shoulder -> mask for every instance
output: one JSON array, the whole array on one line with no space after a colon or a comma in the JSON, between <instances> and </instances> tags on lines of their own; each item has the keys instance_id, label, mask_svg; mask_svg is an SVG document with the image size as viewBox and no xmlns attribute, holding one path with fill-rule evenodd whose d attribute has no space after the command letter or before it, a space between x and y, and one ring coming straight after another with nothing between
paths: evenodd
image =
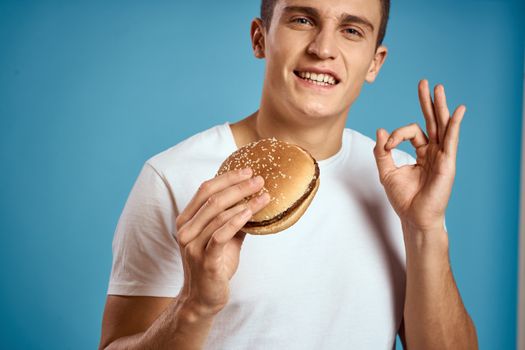
<instances>
[{"instance_id":1,"label":"shoulder","mask_svg":"<svg viewBox=\"0 0 525 350\"><path fill-rule=\"evenodd\" d=\"M164 174L168 174L176 170L180 171L181 168L186 168L196 161L206 161L215 154L228 149L230 141L227 134L227 123L216 125L191 136L183 140L171 147L149 158L146 163L160 173Z\"/></svg>"}]
</instances>

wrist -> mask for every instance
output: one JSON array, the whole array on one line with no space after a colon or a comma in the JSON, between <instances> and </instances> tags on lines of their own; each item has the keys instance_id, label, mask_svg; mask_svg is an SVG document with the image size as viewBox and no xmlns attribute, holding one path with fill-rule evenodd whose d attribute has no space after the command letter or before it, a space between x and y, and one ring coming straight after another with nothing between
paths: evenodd
<instances>
[{"instance_id":1,"label":"wrist","mask_svg":"<svg viewBox=\"0 0 525 350\"><path fill-rule=\"evenodd\" d=\"M190 322L197 322L201 321L212 320L222 309L222 307L211 308L207 306L205 306L193 299L188 297L184 297L186 298L181 298L180 303L181 312L186 320Z\"/></svg>"},{"instance_id":2,"label":"wrist","mask_svg":"<svg viewBox=\"0 0 525 350\"><path fill-rule=\"evenodd\" d=\"M448 258L449 244L448 235L443 225L437 225L433 227L421 228L414 225L408 222L402 222L402 227L404 236L407 258L409 256L420 259L439 259Z\"/></svg>"}]
</instances>

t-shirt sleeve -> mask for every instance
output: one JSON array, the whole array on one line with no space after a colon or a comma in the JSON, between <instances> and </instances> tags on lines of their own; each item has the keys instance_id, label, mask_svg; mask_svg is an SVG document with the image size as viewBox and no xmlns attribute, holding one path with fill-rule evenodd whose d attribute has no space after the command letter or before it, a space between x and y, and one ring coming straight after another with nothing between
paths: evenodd
<instances>
[{"instance_id":1,"label":"t-shirt sleeve","mask_svg":"<svg viewBox=\"0 0 525 350\"><path fill-rule=\"evenodd\" d=\"M179 247L174 237L176 228L175 221L177 214L175 200L166 180L150 163L146 162L143 167L130 193L115 230L112 248L113 254L113 261L108 290L107 294L120 295L153 296L174 297L178 294L183 282L183 270Z\"/></svg>"}]
</instances>

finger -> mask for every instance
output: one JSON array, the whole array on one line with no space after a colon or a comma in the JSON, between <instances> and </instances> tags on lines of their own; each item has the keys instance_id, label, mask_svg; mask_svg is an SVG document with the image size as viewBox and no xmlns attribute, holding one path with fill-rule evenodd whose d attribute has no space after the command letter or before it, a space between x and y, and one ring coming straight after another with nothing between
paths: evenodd
<instances>
[{"instance_id":1,"label":"finger","mask_svg":"<svg viewBox=\"0 0 525 350\"><path fill-rule=\"evenodd\" d=\"M450 120L450 113L447 105L445 91L443 85L439 84L440 85L436 85L434 92L434 108L438 126L438 142L441 146L443 144L444 138L449 120Z\"/></svg>"},{"instance_id":2,"label":"finger","mask_svg":"<svg viewBox=\"0 0 525 350\"><path fill-rule=\"evenodd\" d=\"M416 122L412 124L399 128L393 131L388 140L385 146L386 150L390 150L398 146L401 142L409 140L413 146L416 150L420 147L424 146L428 144L428 139L421 128Z\"/></svg>"},{"instance_id":3,"label":"finger","mask_svg":"<svg viewBox=\"0 0 525 350\"><path fill-rule=\"evenodd\" d=\"M183 211L177 218L177 229L178 229L193 217L210 196L233 185L241 182L251 177L253 171L249 168L227 172L212 179L210 179L202 183L194 196Z\"/></svg>"},{"instance_id":4,"label":"finger","mask_svg":"<svg viewBox=\"0 0 525 350\"><path fill-rule=\"evenodd\" d=\"M198 245L203 246L207 243L214 232L224 225L227 221L231 220L234 216L246 209L250 210L252 214L256 213L266 206L270 200L270 196L267 192L260 195L249 200L248 202L239 204L223 212L216 216L192 242Z\"/></svg>"},{"instance_id":5,"label":"finger","mask_svg":"<svg viewBox=\"0 0 525 350\"><path fill-rule=\"evenodd\" d=\"M392 171L396 169L390 150L385 149L386 143L389 137L389 135L387 131L383 129L378 129L376 132L376 145L374 148L374 155L378 169L381 183L382 183L388 174Z\"/></svg>"},{"instance_id":6,"label":"finger","mask_svg":"<svg viewBox=\"0 0 525 350\"><path fill-rule=\"evenodd\" d=\"M251 217L252 213L250 209L246 209L239 213L238 213L229 220L222 226L217 230L214 233L209 240L206 246L205 251L208 256L213 259L221 256L225 245L237 234Z\"/></svg>"},{"instance_id":7,"label":"finger","mask_svg":"<svg viewBox=\"0 0 525 350\"><path fill-rule=\"evenodd\" d=\"M201 233L211 220L224 211L233 206L245 198L261 190L264 184L264 179L260 176L258 176L234 185L212 195L208 198L197 212L185 225L181 230L184 231L179 233L179 242L184 245L191 241Z\"/></svg>"},{"instance_id":8,"label":"finger","mask_svg":"<svg viewBox=\"0 0 525 350\"><path fill-rule=\"evenodd\" d=\"M460 126L467 108L463 104L455 110L451 119L449 123L445 137L444 144L444 149L445 153L451 156L455 159L456 157L459 140Z\"/></svg>"},{"instance_id":9,"label":"finger","mask_svg":"<svg viewBox=\"0 0 525 350\"><path fill-rule=\"evenodd\" d=\"M432 102L428 82L427 80L421 80L418 87L418 91L419 99L422 111L425 118L426 124L426 128L429 140L431 142L437 143L437 126L436 119L434 113L434 106Z\"/></svg>"}]
</instances>

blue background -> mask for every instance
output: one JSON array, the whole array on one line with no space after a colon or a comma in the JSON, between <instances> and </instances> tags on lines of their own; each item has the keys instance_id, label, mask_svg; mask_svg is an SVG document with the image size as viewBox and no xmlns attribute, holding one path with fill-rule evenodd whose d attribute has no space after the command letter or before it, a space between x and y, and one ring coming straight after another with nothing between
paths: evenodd
<instances>
[{"instance_id":1,"label":"blue background","mask_svg":"<svg viewBox=\"0 0 525 350\"><path fill-rule=\"evenodd\" d=\"M202 1L191 4L172 1L0 1L0 234L0 338L5 349L96 349L110 268L113 231L128 194L144 160L195 133L226 120L235 121L258 109L265 61L253 58L249 37L250 20L258 14L259 1ZM453 270L465 303L476 324L482 349L514 349L516 342L519 173L525 9L524 1L416 1L394 1L386 42L391 52L376 84L367 85L351 111L347 125L373 137L376 127L393 129L413 121L423 122L417 100L417 82L422 77L445 84L451 105L466 104L468 109L462 128L456 183L447 214Z\"/></svg>"}]
</instances>

